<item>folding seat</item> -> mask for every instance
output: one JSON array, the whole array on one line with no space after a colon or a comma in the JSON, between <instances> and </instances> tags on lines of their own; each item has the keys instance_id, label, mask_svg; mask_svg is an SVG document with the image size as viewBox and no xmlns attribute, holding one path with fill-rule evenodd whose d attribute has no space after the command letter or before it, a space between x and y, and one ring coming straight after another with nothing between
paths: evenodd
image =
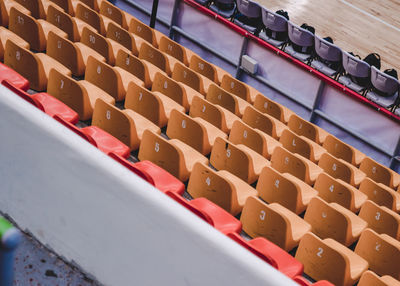
<instances>
[{"instance_id":1,"label":"folding seat","mask_svg":"<svg viewBox=\"0 0 400 286\"><path fill-rule=\"evenodd\" d=\"M286 124L287 122L288 124L289 119L294 112L280 104L272 100L261 94L257 94L254 103L254 107L259 111L263 113L266 113Z\"/></svg>"},{"instance_id":2,"label":"folding seat","mask_svg":"<svg viewBox=\"0 0 400 286\"><path fill-rule=\"evenodd\" d=\"M400 212L400 193L397 192L381 183L378 183L367 177L361 183L359 187L359 191L360 191L367 195L369 200L371 200L377 204L382 206L386 206L387 208L391 209L396 212Z\"/></svg>"},{"instance_id":3,"label":"folding seat","mask_svg":"<svg viewBox=\"0 0 400 286\"><path fill-rule=\"evenodd\" d=\"M307 232L311 231L311 225L306 222L294 213L277 203L266 204L263 201L256 197L249 197L246 201L240 218L243 230L251 237L257 237L261 236L266 238L288 252L298 245L299 241Z\"/></svg>"},{"instance_id":4,"label":"folding seat","mask_svg":"<svg viewBox=\"0 0 400 286\"><path fill-rule=\"evenodd\" d=\"M167 140L161 136L158 135L150 130L144 130L142 141L138 155L139 160L148 160L156 164L169 172L183 182L188 180L191 173L196 162L199 162L208 165L208 159L194 149L182 142L176 139Z\"/></svg>"},{"instance_id":5,"label":"folding seat","mask_svg":"<svg viewBox=\"0 0 400 286\"><path fill-rule=\"evenodd\" d=\"M237 176L250 184L254 183L258 178L264 166L270 166L270 162L262 156L248 147L241 144L236 145L220 137L217 137L211 152L210 159L210 164L218 170L226 170Z\"/></svg>"},{"instance_id":6,"label":"folding seat","mask_svg":"<svg viewBox=\"0 0 400 286\"><path fill-rule=\"evenodd\" d=\"M328 134L322 146L331 154L334 156L352 164L355 166L359 166L360 165L362 160L365 158L365 154L364 154L357 149L349 145L330 134Z\"/></svg>"},{"instance_id":7,"label":"folding seat","mask_svg":"<svg viewBox=\"0 0 400 286\"><path fill-rule=\"evenodd\" d=\"M172 175L165 170L153 163L145 160L137 163L132 163L128 161L122 157L114 153L110 153L109 156L142 178L155 187L159 190L165 193L170 192L181 195L185 192L185 185L180 181ZM239 229L242 227L239 223Z\"/></svg>"},{"instance_id":8,"label":"folding seat","mask_svg":"<svg viewBox=\"0 0 400 286\"><path fill-rule=\"evenodd\" d=\"M364 61L342 50L342 63L345 73L345 75L340 76L338 80L342 84L347 87L357 92L361 92L366 89L369 81L370 75L370 65Z\"/></svg>"},{"instance_id":9,"label":"folding seat","mask_svg":"<svg viewBox=\"0 0 400 286\"><path fill-rule=\"evenodd\" d=\"M222 81L222 79L225 74L229 75L229 73L223 69L203 59L198 55L193 52L190 58L189 68L206 77L212 81L219 85Z\"/></svg>"},{"instance_id":10,"label":"folding seat","mask_svg":"<svg viewBox=\"0 0 400 286\"><path fill-rule=\"evenodd\" d=\"M275 148L271 158L271 167L282 173L289 173L303 181L309 185L313 185L313 184L317 178L323 171L320 167L303 157L297 154L294 154L284 148L279 146Z\"/></svg>"},{"instance_id":11,"label":"folding seat","mask_svg":"<svg viewBox=\"0 0 400 286\"><path fill-rule=\"evenodd\" d=\"M229 133L235 121L240 120L237 116L222 107L213 104L202 98L198 96L194 96L192 100L192 105L191 103L189 115L193 117L199 117L209 122L226 133Z\"/></svg>"},{"instance_id":12,"label":"folding seat","mask_svg":"<svg viewBox=\"0 0 400 286\"><path fill-rule=\"evenodd\" d=\"M175 80L182 83L188 87L203 95L206 95L209 87L212 81L205 77L197 73L186 66L174 58L175 62L169 60L171 67L172 73L171 77Z\"/></svg>"},{"instance_id":13,"label":"folding seat","mask_svg":"<svg viewBox=\"0 0 400 286\"><path fill-rule=\"evenodd\" d=\"M358 284L356 285L361 286L400 286L400 282L392 277L387 275L380 277L373 272L368 270L369 271L364 272Z\"/></svg>"},{"instance_id":14,"label":"folding seat","mask_svg":"<svg viewBox=\"0 0 400 286\"><path fill-rule=\"evenodd\" d=\"M252 127L260 130L271 136L275 139L279 139L282 134L283 130L287 129L287 126L283 123L269 115L261 112L257 110L252 106L248 106L245 110L242 119L245 123Z\"/></svg>"},{"instance_id":15,"label":"folding seat","mask_svg":"<svg viewBox=\"0 0 400 286\"><path fill-rule=\"evenodd\" d=\"M400 185L400 174L397 173L389 168L378 163L369 157L365 157L360 164L359 169L365 173L368 177L377 182L385 185L391 188L395 188Z\"/></svg>"},{"instance_id":16,"label":"folding seat","mask_svg":"<svg viewBox=\"0 0 400 286\"><path fill-rule=\"evenodd\" d=\"M341 159L335 157L328 153L324 153L321 157L317 165L322 168L325 172L331 176L336 179L340 179L350 184L356 188L366 176L365 173L349 163Z\"/></svg>"},{"instance_id":17,"label":"folding seat","mask_svg":"<svg viewBox=\"0 0 400 286\"><path fill-rule=\"evenodd\" d=\"M362 233L358 242L355 248L354 252L366 260L369 264L369 269L373 271L379 275L389 275L398 280L400 280L400 241L397 240L385 234L378 234L374 231L370 229L366 229Z\"/></svg>"},{"instance_id":18,"label":"folding seat","mask_svg":"<svg viewBox=\"0 0 400 286\"><path fill-rule=\"evenodd\" d=\"M288 21L288 36L291 44L285 47L284 51L297 59L305 62L311 60L314 47L314 34L304 28L297 25L290 21Z\"/></svg>"},{"instance_id":19,"label":"folding seat","mask_svg":"<svg viewBox=\"0 0 400 286\"><path fill-rule=\"evenodd\" d=\"M395 103L398 96L398 91L400 87L400 83L396 78L389 75L379 70L375 66L371 66L371 75L370 77L373 89L366 93L366 98L372 101L385 108L389 108Z\"/></svg>"},{"instance_id":20,"label":"folding seat","mask_svg":"<svg viewBox=\"0 0 400 286\"><path fill-rule=\"evenodd\" d=\"M50 73L47 88L47 92L70 107L78 113L80 120L84 121L89 120L92 118L96 100L100 98L109 104L115 105L115 99L97 86L85 80L77 81L72 78L65 75L56 70L51 70Z\"/></svg>"},{"instance_id":21,"label":"folding seat","mask_svg":"<svg viewBox=\"0 0 400 286\"><path fill-rule=\"evenodd\" d=\"M311 199L319 194L319 193L310 186L294 176L288 173L281 173L269 166L263 168L259 177L256 188L259 194L259 197L268 203L277 203L297 214L300 214L305 211Z\"/></svg>"},{"instance_id":22,"label":"folding seat","mask_svg":"<svg viewBox=\"0 0 400 286\"><path fill-rule=\"evenodd\" d=\"M190 106L192 103L194 96L199 96L203 98L201 94L191 90L190 88L185 88L184 84L177 82L163 73L157 72L154 77L152 87L152 91L155 92L164 94L178 103L183 106L184 106L186 111L188 111Z\"/></svg>"},{"instance_id":23,"label":"folding seat","mask_svg":"<svg viewBox=\"0 0 400 286\"><path fill-rule=\"evenodd\" d=\"M131 21L134 17L130 14L126 12L114 5L108 1L102 1L100 4L100 9L99 11L101 16L105 16L124 28L124 29L128 29Z\"/></svg>"},{"instance_id":24,"label":"folding seat","mask_svg":"<svg viewBox=\"0 0 400 286\"><path fill-rule=\"evenodd\" d=\"M108 23L112 21L110 19L106 17L102 17L94 10L90 8L82 3L78 3L76 9L75 13L75 17L90 25L92 27L99 33L100 33L105 36L108 25ZM105 24L104 20L108 21Z\"/></svg>"},{"instance_id":25,"label":"folding seat","mask_svg":"<svg viewBox=\"0 0 400 286\"><path fill-rule=\"evenodd\" d=\"M6 45L4 61L5 64L16 71L29 80L31 88L37 91L44 91L46 88L49 75L51 69L55 69L66 75L71 76L71 71L60 63L47 55L42 53L35 54L30 51L20 47L12 41L7 41Z\"/></svg>"},{"instance_id":26,"label":"folding seat","mask_svg":"<svg viewBox=\"0 0 400 286\"><path fill-rule=\"evenodd\" d=\"M0 63L0 85L4 81L8 81L11 85L19 89L26 91L29 89L29 81L24 77L14 70L6 65L2 63Z\"/></svg>"},{"instance_id":27,"label":"folding seat","mask_svg":"<svg viewBox=\"0 0 400 286\"><path fill-rule=\"evenodd\" d=\"M277 146L281 146L281 144L277 141L263 132L260 131L251 127L239 120L237 120L233 123L231 131L229 135L229 141L235 144L242 144L250 148L266 158L269 159Z\"/></svg>"},{"instance_id":28,"label":"folding seat","mask_svg":"<svg viewBox=\"0 0 400 286\"><path fill-rule=\"evenodd\" d=\"M77 0L49 0L54 3L61 8L72 17L75 15L76 8L78 4L78 3L82 3L81 1ZM49 9L48 9L47 14L48 16L49 10Z\"/></svg>"},{"instance_id":29,"label":"folding seat","mask_svg":"<svg viewBox=\"0 0 400 286\"><path fill-rule=\"evenodd\" d=\"M303 270L303 265L297 260L278 246L266 239L262 237L258 237L248 241L236 233L229 233L226 235L235 241L260 258L284 274L291 278L302 274Z\"/></svg>"},{"instance_id":30,"label":"folding seat","mask_svg":"<svg viewBox=\"0 0 400 286\"><path fill-rule=\"evenodd\" d=\"M244 181L228 172L224 170L219 171L215 171L211 168L201 163L196 163L194 166L188 182L187 191L193 198L197 198L204 197L221 207L231 214L235 216L241 212L246 201L250 197L257 196L257 191Z\"/></svg>"},{"instance_id":31,"label":"folding seat","mask_svg":"<svg viewBox=\"0 0 400 286\"><path fill-rule=\"evenodd\" d=\"M325 139L329 133L327 132L323 129L314 124L303 119L297 115L296 114L292 114L289 119L288 124L287 124L290 130L291 130L297 134L305 137L308 138L321 145L324 143Z\"/></svg>"},{"instance_id":32,"label":"folding seat","mask_svg":"<svg viewBox=\"0 0 400 286\"><path fill-rule=\"evenodd\" d=\"M255 101L256 95L260 93L255 89L249 85L246 84L236 79L229 74L227 73L223 75L220 86L225 90L247 101L248 102L252 103Z\"/></svg>"},{"instance_id":33,"label":"folding seat","mask_svg":"<svg viewBox=\"0 0 400 286\"><path fill-rule=\"evenodd\" d=\"M334 202L346 208L355 213L357 213L368 198L363 192L361 192L356 188L340 179L335 179L331 176L326 173L321 173L316 180L314 185L314 189L318 191L318 196L325 200L327 202Z\"/></svg>"},{"instance_id":34,"label":"folding seat","mask_svg":"<svg viewBox=\"0 0 400 286\"><path fill-rule=\"evenodd\" d=\"M315 35L315 51L317 56L318 57L311 62L311 66L326 75L332 77L336 77L341 70L342 66L341 64L342 60L342 52L340 48L336 45L325 40Z\"/></svg>"},{"instance_id":35,"label":"folding seat","mask_svg":"<svg viewBox=\"0 0 400 286\"><path fill-rule=\"evenodd\" d=\"M17 2L23 6L30 11L32 16L37 19L46 19L46 16L48 11L48 7L50 6L54 6L63 9L60 7L55 3L51 1L47 0L28 0L30 1L22 0L15 0L15 2Z\"/></svg>"},{"instance_id":36,"label":"folding seat","mask_svg":"<svg viewBox=\"0 0 400 286\"><path fill-rule=\"evenodd\" d=\"M288 23L287 25L288 20L283 16L268 10L264 7L261 7L262 21L265 27L264 31L260 33L259 37L269 43L276 47L280 47L286 43L288 39Z\"/></svg>"},{"instance_id":37,"label":"folding seat","mask_svg":"<svg viewBox=\"0 0 400 286\"><path fill-rule=\"evenodd\" d=\"M341 243L347 246L349 246L357 240L365 228L367 228L367 222L349 210L335 203L328 203L319 197L317 196L310 201L304 216L304 220L312 226L312 232L322 239L327 238L332 238Z\"/></svg>"},{"instance_id":38,"label":"folding seat","mask_svg":"<svg viewBox=\"0 0 400 286\"><path fill-rule=\"evenodd\" d=\"M27 15L31 15L31 12L22 5L12 0L4 0L0 1L0 25L4 27L8 27L9 21L9 16L11 7L13 7L19 10L23 13Z\"/></svg>"},{"instance_id":39,"label":"folding seat","mask_svg":"<svg viewBox=\"0 0 400 286\"><path fill-rule=\"evenodd\" d=\"M124 100L130 82L134 82L140 86L144 86L143 82L130 73L121 68L117 67L112 67L106 63L99 61L93 57L89 56L87 63L85 75L85 80L86 80L94 84L115 98L116 101Z\"/></svg>"},{"instance_id":40,"label":"folding seat","mask_svg":"<svg viewBox=\"0 0 400 286\"><path fill-rule=\"evenodd\" d=\"M189 66L190 61L191 63L191 58L195 53L189 49L187 49L173 40L169 38L166 36L162 35L159 40L159 50L165 53L170 60L171 62L171 57L181 62L187 66Z\"/></svg>"},{"instance_id":41,"label":"folding seat","mask_svg":"<svg viewBox=\"0 0 400 286\"><path fill-rule=\"evenodd\" d=\"M231 18L234 14L236 10L236 2L233 0L214 0L209 7L211 10L225 18ZM205 2L204 1L204 0L200 0L201 1Z\"/></svg>"},{"instance_id":42,"label":"folding seat","mask_svg":"<svg viewBox=\"0 0 400 286\"><path fill-rule=\"evenodd\" d=\"M384 233L400 241L400 215L392 210L384 206L380 206L372 201L368 200L362 205L359 215L359 217L363 219L368 223L368 227L380 234Z\"/></svg>"},{"instance_id":43,"label":"folding seat","mask_svg":"<svg viewBox=\"0 0 400 286\"><path fill-rule=\"evenodd\" d=\"M108 103L101 99L97 99L96 101L92 119L92 125L100 127L102 129L118 139L128 146L132 150L137 150L143 138L145 130L149 130L158 134L162 133L161 132L160 128L142 116L130 109L121 110L113 105Z\"/></svg>"},{"instance_id":44,"label":"folding seat","mask_svg":"<svg viewBox=\"0 0 400 286\"><path fill-rule=\"evenodd\" d=\"M154 74L154 71L150 71L151 70L161 71L165 73L169 76L171 76L173 67L174 66L170 66L170 61L166 55L146 42L144 42L140 45L139 54L139 58L146 62L148 64L149 72ZM175 64L175 62L171 62L173 64Z\"/></svg>"},{"instance_id":45,"label":"folding seat","mask_svg":"<svg viewBox=\"0 0 400 286\"><path fill-rule=\"evenodd\" d=\"M37 20L31 16L27 15L16 9L13 6L10 11L9 26L9 30L13 32L22 38L30 44L30 49L34 51L40 52L46 50L47 37L49 32L52 31L62 37L67 38L68 34L63 31L55 26L46 21L41 19Z\"/></svg>"},{"instance_id":46,"label":"folding seat","mask_svg":"<svg viewBox=\"0 0 400 286\"><path fill-rule=\"evenodd\" d=\"M236 15L234 19L234 23L257 36L262 27L261 12L261 8L259 4L250 0L237 0L237 8L239 12L239 15Z\"/></svg>"},{"instance_id":47,"label":"folding seat","mask_svg":"<svg viewBox=\"0 0 400 286\"><path fill-rule=\"evenodd\" d=\"M130 22L129 28L129 32L133 34L138 42L139 46L144 42L146 42L150 44L156 48L158 48L160 39L164 37L162 33L157 31L156 29L153 29L142 22L135 18L132 18Z\"/></svg>"},{"instance_id":48,"label":"folding seat","mask_svg":"<svg viewBox=\"0 0 400 286\"><path fill-rule=\"evenodd\" d=\"M368 269L368 262L343 245L330 238L322 239L311 233L308 233L303 236L296 253L295 258L304 265L304 273L306 274L315 280L327 280L337 286L350 286L355 284L360 278L363 272Z\"/></svg>"},{"instance_id":49,"label":"folding seat","mask_svg":"<svg viewBox=\"0 0 400 286\"><path fill-rule=\"evenodd\" d=\"M303 136L300 136L288 129L284 129L281 135L279 142L282 143L282 146L292 153L296 153L310 160L315 163L317 163L323 154L327 152L323 147L311 140Z\"/></svg>"},{"instance_id":50,"label":"folding seat","mask_svg":"<svg viewBox=\"0 0 400 286\"><path fill-rule=\"evenodd\" d=\"M115 65L117 67L119 67L129 72L142 81L143 81L145 87L149 89L151 88L153 79L150 78L150 75L147 66L140 59L133 55L123 50L119 50L117 54Z\"/></svg>"},{"instance_id":51,"label":"folding seat","mask_svg":"<svg viewBox=\"0 0 400 286\"><path fill-rule=\"evenodd\" d=\"M209 102L220 105L236 115L242 118L245 108L251 104L236 95L230 93L213 83L209 87L206 96L206 98Z\"/></svg>"},{"instance_id":52,"label":"folding seat","mask_svg":"<svg viewBox=\"0 0 400 286\"><path fill-rule=\"evenodd\" d=\"M3 80L1 83L6 87L18 95L38 108L47 114L52 117L56 117L57 116L62 118L66 121L74 124L78 122L79 118L77 113L66 105L51 95L47 93L41 93L29 94L25 91L17 86L13 85L11 81L7 80Z\"/></svg>"},{"instance_id":53,"label":"folding seat","mask_svg":"<svg viewBox=\"0 0 400 286\"><path fill-rule=\"evenodd\" d=\"M94 31L97 31L93 27L78 18L73 17L65 12L58 9L54 6L50 5L48 9L46 20L50 23L57 27L68 34L68 39L74 42L80 41L80 40L84 26Z\"/></svg>"},{"instance_id":54,"label":"folding seat","mask_svg":"<svg viewBox=\"0 0 400 286\"><path fill-rule=\"evenodd\" d=\"M190 146L200 153L204 155L208 155L211 151L211 149L214 144L217 137L220 137L227 140L227 135L219 129L203 119L198 117L193 118L187 115L183 112L176 110L171 110L170 116L167 127L166 134L169 138L177 139Z\"/></svg>"},{"instance_id":55,"label":"folding seat","mask_svg":"<svg viewBox=\"0 0 400 286\"><path fill-rule=\"evenodd\" d=\"M184 107L179 104L168 97L160 93L151 92L143 87L131 82L128 87L126 95L125 104L125 108L131 109L145 117L161 128L166 126L173 110L177 110L180 112L184 113L185 111Z\"/></svg>"},{"instance_id":56,"label":"folding seat","mask_svg":"<svg viewBox=\"0 0 400 286\"><path fill-rule=\"evenodd\" d=\"M109 41L111 44L114 51L114 55L116 59L117 55L117 51L120 50L131 53L135 56L138 56L139 52L138 47L136 44L135 38L126 30L115 24L115 23L111 22L108 26L107 33L106 31L106 36Z\"/></svg>"},{"instance_id":57,"label":"folding seat","mask_svg":"<svg viewBox=\"0 0 400 286\"><path fill-rule=\"evenodd\" d=\"M107 0L81 0L79 1L85 4L85 5L98 12L100 11L100 7L102 2Z\"/></svg>"}]
</instances>

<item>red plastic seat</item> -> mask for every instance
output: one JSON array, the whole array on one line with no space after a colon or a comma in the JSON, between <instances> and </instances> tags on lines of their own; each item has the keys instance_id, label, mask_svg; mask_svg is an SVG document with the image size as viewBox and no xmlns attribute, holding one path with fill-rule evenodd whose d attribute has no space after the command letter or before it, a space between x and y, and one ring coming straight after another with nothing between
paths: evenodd
<instances>
[{"instance_id":1,"label":"red plastic seat","mask_svg":"<svg viewBox=\"0 0 400 286\"><path fill-rule=\"evenodd\" d=\"M66 121L74 124L78 122L79 118L77 113L69 107L62 102L47 93L38 93L31 95L27 93L23 90L15 86L5 79L2 84L12 91L32 104L47 114L52 117L57 116L61 117Z\"/></svg>"},{"instance_id":2,"label":"red plastic seat","mask_svg":"<svg viewBox=\"0 0 400 286\"><path fill-rule=\"evenodd\" d=\"M230 233L239 233L241 230L241 222L229 213L217 205L205 198L199 198L189 201L179 195L175 193L170 192L166 192L166 194L185 207L213 226L218 230L225 234Z\"/></svg>"},{"instance_id":3,"label":"red plastic seat","mask_svg":"<svg viewBox=\"0 0 400 286\"><path fill-rule=\"evenodd\" d=\"M29 81L21 75L9 67L2 63L0 63L0 82L4 83L3 82L3 80L7 80L12 85L26 92L29 88Z\"/></svg>"},{"instance_id":4,"label":"red plastic seat","mask_svg":"<svg viewBox=\"0 0 400 286\"><path fill-rule=\"evenodd\" d=\"M310 282L305 278L301 276L297 276L292 279L297 283L302 286L311 286L309 285L318 286L333 286L335 285L329 282L330 281L322 280L318 281L314 283Z\"/></svg>"},{"instance_id":5,"label":"red plastic seat","mask_svg":"<svg viewBox=\"0 0 400 286\"><path fill-rule=\"evenodd\" d=\"M109 153L110 158L111 157L145 180L159 190L165 193L170 192L181 195L185 192L185 187L183 183L176 178L165 170L160 167L149 161L143 161L136 163L132 163L126 160L120 156L113 153Z\"/></svg>"},{"instance_id":6,"label":"red plastic seat","mask_svg":"<svg viewBox=\"0 0 400 286\"><path fill-rule=\"evenodd\" d=\"M229 233L228 236L229 237L238 243L281 272L291 278L303 274L303 265L297 260L288 253L273 243L264 238L260 237L248 241L236 233Z\"/></svg>"}]
</instances>

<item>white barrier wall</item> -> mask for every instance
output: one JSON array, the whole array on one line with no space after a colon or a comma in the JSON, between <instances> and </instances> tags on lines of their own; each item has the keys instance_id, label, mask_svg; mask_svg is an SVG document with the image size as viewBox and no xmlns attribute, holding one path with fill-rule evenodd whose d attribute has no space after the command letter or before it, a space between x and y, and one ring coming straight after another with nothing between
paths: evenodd
<instances>
[{"instance_id":1,"label":"white barrier wall","mask_svg":"<svg viewBox=\"0 0 400 286\"><path fill-rule=\"evenodd\" d=\"M69 261L73 261L105 285L267 285L297 285L285 276L222 234L138 177L60 124L0 85L0 179L1 183L0 200L0 211L7 214L24 230L28 230L41 242Z\"/></svg>"}]
</instances>

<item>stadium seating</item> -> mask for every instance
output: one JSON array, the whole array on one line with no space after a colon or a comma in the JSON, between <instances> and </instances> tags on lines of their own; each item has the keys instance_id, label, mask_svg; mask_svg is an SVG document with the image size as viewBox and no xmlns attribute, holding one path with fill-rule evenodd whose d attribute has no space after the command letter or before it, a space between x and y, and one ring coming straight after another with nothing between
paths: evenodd
<instances>
[{"instance_id":1,"label":"stadium seating","mask_svg":"<svg viewBox=\"0 0 400 286\"><path fill-rule=\"evenodd\" d=\"M329 42L324 39L320 38L319 36L315 36L315 51L319 59L315 59L311 62L311 66L325 74L332 77L336 77L340 71L341 64L342 58L342 52L340 48L334 44ZM337 65L336 69L332 66L333 64Z\"/></svg>"},{"instance_id":2,"label":"stadium seating","mask_svg":"<svg viewBox=\"0 0 400 286\"><path fill-rule=\"evenodd\" d=\"M371 65L371 81L373 89L366 94L366 97L373 102L377 103L385 108L389 108L395 101L398 96L398 92L400 87L399 81L395 78L380 71L375 67Z\"/></svg>"},{"instance_id":3,"label":"stadium seating","mask_svg":"<svg viewBox=\"0 0 400 286\"><path fill-rule=\"evenodd\" d=\"M254 2L250 0L237 0L237 9L239 14L235 16L234 23L254 34L258 34L260 30L262 21L261 20L262 16L261 15L261 8L258 3Z\"/></svg>"},{"instance_id":4,"label":"stadium seating","mask_svg":"<svg viewBox=\"0 0 400 286\"><path fill-rule=\"evenodd\" d=\"M277 47L280 47L287 42L288 38L288 20L283 16L268 10L264 6L261 9L262 16L262 20L265 27L265 31L259 34L260 38L273 45ZM284 35L279 37L277 36L283 34Z\"/></svg>"},{"instance_id":5,"label":"stadium seating","mask_svg":"<svg viewBox=\"0 0 400 286\"><path fill-rule=\"evenodd\" d=\"M291 45L286 46L285 51L294 57L300 60L305 62L311 59L312 56L310 50L314 45L314 34L307 30L295 24L288 20L288 35ZM293 44L297 45L300 51L294 48Z\"/></svg>"},{"instance_id":6,"label":"stadium seating","mask_svg":"<svg viewBox=\"0 0 400 286\"><path fill-rule=\"evenodd\" d=\"M364 91L367 87L364 82L360 81L359 79L369 80L370 74L370 65L354 56L344 51L342 53L343 58L342 62L344 70L347 74L339 77L339 82L353 90L360 92Z\"/></svg>"},{"instance_id":7,"label":"stadium seating","mask_svg":"<svg viewBox=\"0 0 400 286\"><path fill-rule=\"evenodd\" d=\"M233 16L236 9L236 1L232 0L216 0L211 2L213 3L210 5L210 9L216 13L224 17L225 18L230 18ZM206 4L210 0L198 0L198 2L202 4Z\"/></svg>"}]
</instances>

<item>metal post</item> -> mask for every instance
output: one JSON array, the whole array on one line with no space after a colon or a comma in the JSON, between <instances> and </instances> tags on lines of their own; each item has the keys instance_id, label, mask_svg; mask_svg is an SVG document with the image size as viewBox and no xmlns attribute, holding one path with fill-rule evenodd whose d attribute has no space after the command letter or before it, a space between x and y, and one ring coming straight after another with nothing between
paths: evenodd
<instances>
[{"instance_id":1,"label":"metal post","mask_svg":"<svg viewBox=\"0 0 400 286\"><path fill-rule=\"evenodd\" d=\"M0 286L12 286L14 278L14 262L15 250L20 242L21 238L20 232L14 227L8 221L1 217L0 218Z\"/></svg>"},{"instance_id":2,"label":"metal post","mask_svg":"<svg viewBox=\"0 0 400 286\"><path fill-rule=\"evenodd\" d=\"M159 0L153 0L153 3L151 16L150 23L150 27L153 28L155 27L156 18L158 6Z\"/></svg>"}]
</instances>

